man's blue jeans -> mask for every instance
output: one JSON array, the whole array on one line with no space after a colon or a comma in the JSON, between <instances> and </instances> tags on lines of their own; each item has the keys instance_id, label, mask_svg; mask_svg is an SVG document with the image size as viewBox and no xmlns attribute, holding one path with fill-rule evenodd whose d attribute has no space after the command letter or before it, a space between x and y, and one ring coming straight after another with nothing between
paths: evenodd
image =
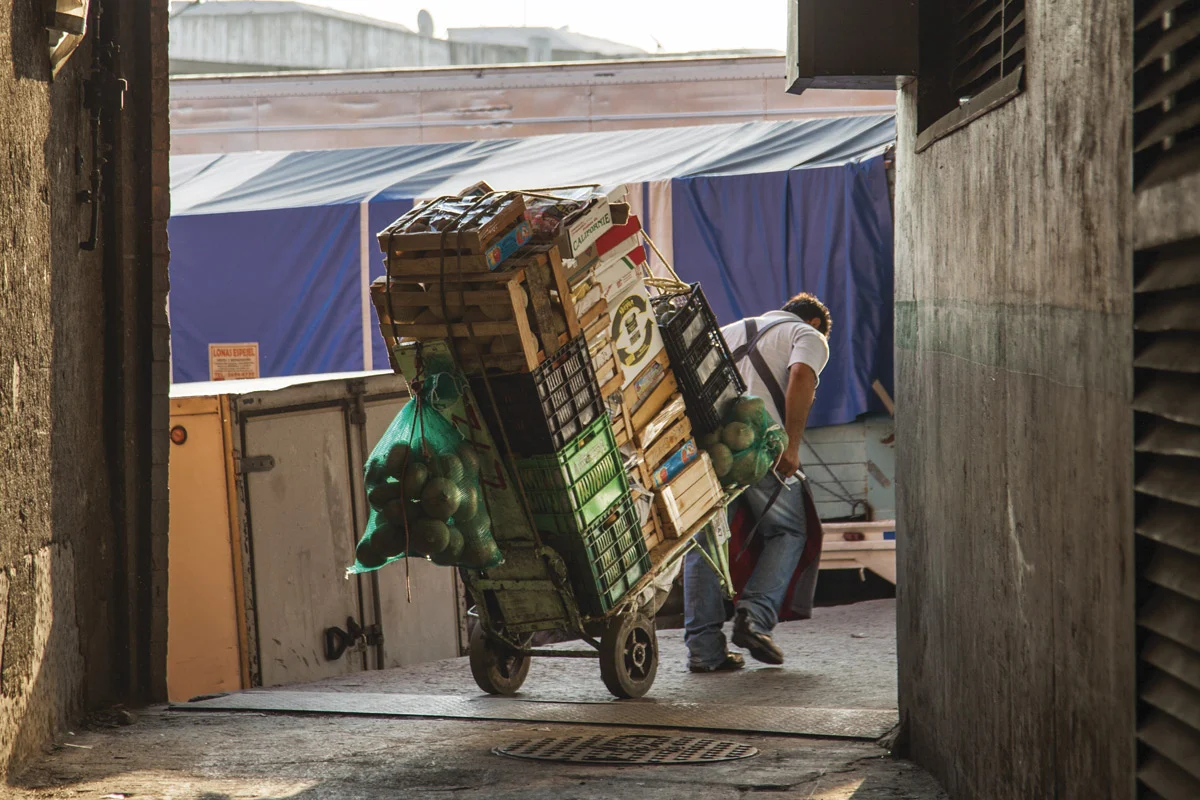
<instances>
[{"instance_id":1,"label":"man's blue jeans","mask_svg":"<svg viewBox=\"0 0 1200 800\"><path fill-rule=\"evenodd\" d=\"M769 473L764 480L743 494L753 518L760 521L754 538L762 540L762 549L754 569L737 602L737 610L746 610L752 631L769 634L775 626L789 585L802 555L807 537L804 492L800 483L794 483L781 491L775 503L764 515L764 510L779 482ZM715 667L724 661L727 648L722 628L725 620L725 610L718 577L699 553L693 551L687 555L684 566L685 639L691 662L699 666ZM730 552L730 559L736 558L737 552Z\"/></svg>"}]
</instances>

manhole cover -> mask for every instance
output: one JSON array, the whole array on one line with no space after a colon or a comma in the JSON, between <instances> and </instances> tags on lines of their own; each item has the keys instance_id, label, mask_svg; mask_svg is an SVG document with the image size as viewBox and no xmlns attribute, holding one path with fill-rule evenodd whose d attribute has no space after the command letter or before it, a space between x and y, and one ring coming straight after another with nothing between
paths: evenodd
<instances>
[{"instance_id":1,"label":"manhole cover","mask_svg":"<svg viewBox=\"0 0 1200 800\"><path fill-rule=\"evenodd\" d=\"M690 736L620 735L616 736L596 735L592 736L552 737L524 740L494 748L493 753L516 758L600 764L677 764L704 763L748 758L758 754L758 749L741 743Z\"/></svg>"}]
</instances>

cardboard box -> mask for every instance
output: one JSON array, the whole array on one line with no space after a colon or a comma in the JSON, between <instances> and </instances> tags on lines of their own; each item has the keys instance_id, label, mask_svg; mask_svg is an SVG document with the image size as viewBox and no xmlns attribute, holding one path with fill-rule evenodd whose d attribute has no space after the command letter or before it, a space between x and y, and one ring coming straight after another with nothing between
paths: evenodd
<instances>
[{"instance_id":1,"label":"cardboard box","mask_svg":"<svg viewBox=\"0 0 1200 800\"><path fill-rule=\"evenodd\" d=\"M645 368L663 351L664 345L645 285L639 276L626 291L615 297L608 298L611 327L611 337L614 343L618 360L624 373L626 386L634 382Z\"/></svg>"},{"instance_id":2,"label":"cardboard box","mask_svg":"<svg viewBox=\"0 0 1200 800\"><path fill-rule=\"evenodd\" d=\"M644 248L639 244L618 256L604 260L592 267L593 275L592 280L601 286L601 296L609 300L610 304L614 298L622 295L643 277L646 260Z\"/></svg>"},{"instance_id":3,"label":"cardboard box","mask_svg":"<svg viewBox=\"0 0 1200 800\"><path fill-rule=\"evenodd\" d=\"M531 238L532 231L528 222L522 220L501 238L490 246L484 256L490 270L496 270L511 256ZM447 270L454 270L453 259L448 259Z\"/></svg>"},{"instance_id":4,"label":"cardboard box","mask_svg":"<svg viewBox=\"0 0 1200 800\"><path fill-rule=\"evenodd\" d=\"M619 225L615 224L589 247L576 256L578 269L584 269L597 267L630 254L636 248L642 248L640 220L635 216L631 216L625 224Z\"/></svg>"},{"instance_id":5,"label":"cardboard box","mask_svg":"<svg viewBox=\"0 0 1200 800\"><path fill-rule=\"evenodd\" d=\"M592 205L580 216L566 225L558 241L560 252L564 258L577 258L612 227L612 217L608 198L602 197L594 201Z\"/></svg>"}]
</instances>

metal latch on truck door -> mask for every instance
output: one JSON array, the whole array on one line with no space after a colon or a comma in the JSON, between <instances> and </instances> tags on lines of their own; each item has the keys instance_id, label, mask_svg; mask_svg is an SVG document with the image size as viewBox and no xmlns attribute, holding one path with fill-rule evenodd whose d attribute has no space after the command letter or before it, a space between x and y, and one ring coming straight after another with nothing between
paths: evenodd
<instances>
[{"instance_id":1,"label":"metal latch on truck door","mask_svg":"<svg viewBox=\"0 0 1200 800\"><path fill-rule=\"evenodd\" d=\"M235 459L235 471L239 474L243 474L255 472L264 472L269 471L275 467L275 461L273 457L268 455L261 456L246 456Z\"/></svg>"},{"instance_id":2,"label":"metal latch on truck door","mask_svg":"<svg viewBox=\"0 0 1200 800\"><path fill-rule=\"evenodd\" d=\"M326 659L332 661L339 659L349 650L360 650L365 647L381 645L383 641L382 629L377 623L364 627L351 617L346 620L347 630L336 627L331 627L325 630L324 635Z\"/></svg>"}]
</instances>

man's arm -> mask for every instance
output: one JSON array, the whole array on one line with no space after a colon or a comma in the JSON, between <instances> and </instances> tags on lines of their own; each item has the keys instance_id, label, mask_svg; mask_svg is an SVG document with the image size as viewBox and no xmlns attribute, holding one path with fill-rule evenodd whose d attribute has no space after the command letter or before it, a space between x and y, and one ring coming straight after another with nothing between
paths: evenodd
<instances>
[{"instance_id":1,"label":"man's arm","mask_svg":"<svg viewBox=\"0 0 1200 800\"><path fill-rule=\"evenodd\" d=\"M788 383L785 394L785 427L789 441L788 446L780 457L775 469L784 477L789 477L799 469L799 449L802 441L808 415L815 397L817 378L812 368L805 363L795 363L789 369Z\"/></svg>"}]
</instances>

